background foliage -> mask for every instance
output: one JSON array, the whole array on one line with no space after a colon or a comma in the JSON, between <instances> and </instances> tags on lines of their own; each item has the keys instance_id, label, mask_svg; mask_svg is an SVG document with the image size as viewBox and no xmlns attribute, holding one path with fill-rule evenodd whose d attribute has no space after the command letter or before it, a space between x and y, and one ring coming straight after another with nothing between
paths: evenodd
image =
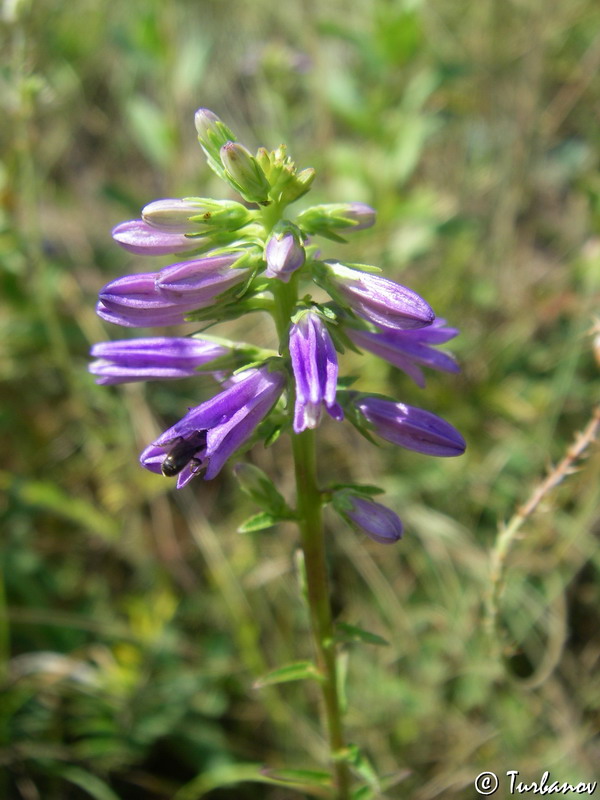
<instances>
[{"instance_id":1,"label":"background foliage","mask_svg":"<svg viewBox=\"0 0 600 800\"><path fill-rule=\"evenodd\" d=\"M250 147L287 143L296 162L319 171L310 202L361 200L379 209L378 225L346 245L348 260L374 263L423 294L436 310L463 331L454 348L464 367L461 377L432 375L425 393L376 358L347 356L343 364L361 375L359 386L393 395L444 415L464 433L470 447L460 460L438 461L388 447L375 449L335 423L323 425L320 462L325 476L381 482L408 529L403 543L386 550L328 519L335 606L342 620L376 631L390 646L350 645L347 726L381 773L407 772L390 797L469 798L479 771L516 769L532 780L548 768L559 780L590 780L600 759L599 608L600 455L598 447L528 523L510 555L497 632L490 636L484 622L490 555L500 526L524 500L593 412L599 385L589 332L599 308L600 242L599 108L600 9L594 0L372 0L367 2L131 0L127 3L5 0L2 9L2 104L0 360L2 462L0 512L2 526L0 796L44 800L226 797L287 799L292 791L245 782L219 789L244 776L239 764L303 767L322 763L314 697L303 683L255 690L252 682L268 669L309 654L306 623L296 592L294 526L242 536L234 530L253 510L226 470L215 480L174 494L169 483L139 469L136 454L164 427L212 392L210 381L100 389L85 371L90 343L125 335L96 319L93 302L100 285L128 271L134 260L111 243L109 229L155 197L224 194L199 152L192 119L198 105L216 111ZM287 441L251 457L291 491ZM267 343L272 335L259 318L232 333Z\"/></svg>"}]
</instances>

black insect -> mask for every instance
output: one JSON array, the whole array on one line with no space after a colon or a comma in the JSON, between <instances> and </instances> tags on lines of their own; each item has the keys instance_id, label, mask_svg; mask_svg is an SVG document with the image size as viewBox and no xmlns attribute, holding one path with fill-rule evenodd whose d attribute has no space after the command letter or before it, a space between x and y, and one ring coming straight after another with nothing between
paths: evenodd
<instances>
[{"instance_id":1,"label":"black insect","mask_svg":"<svg viewBox=\"0 0 600 800\"><path fill-rule=\"evenodd\" d=\"M200 460L194 458L197 452L206 446L206 431L199 431L188 438L179 437L175 442L163 461L161 467L162 474L167 477L173 477L180 473L188 464L191 461L195 461L198 467L201 464Z\"/></svg>"}]
</instances>

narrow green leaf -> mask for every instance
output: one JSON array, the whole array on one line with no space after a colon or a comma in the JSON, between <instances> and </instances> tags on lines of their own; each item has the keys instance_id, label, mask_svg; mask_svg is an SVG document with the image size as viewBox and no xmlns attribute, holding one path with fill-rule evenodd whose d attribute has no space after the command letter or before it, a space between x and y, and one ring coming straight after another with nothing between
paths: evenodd
<instances>
[{"instance_id":1,"label":"narrow green leaf","mask_svg":"<svg viewBox=\"0 0 600 800\"><path fill-rule=\"evenodd\" d=\"M119 800L119 798L105 782L96 776L86 770L76 767L60 767L56 770L58 774L67 781L77 786L90 796L97 800Z\"/></svg>"},{"instance_id":2,"label":"narrow green leaf","mask_svg":"<svg viewBox=\"0 0 600 800\"><path fill-rule=\"evenodd\" d=\"M357 626L342 622L336 623L336 631L335 640L340 643L345 643L358 642L381 646L388 646L389 642L377 634L365 630Z\"/></svg>"},{"instance_id":3,"label":"narrow green leaf","mask_svg":"<svg viewBox=\"0 0 600 800\"><path fill-rule=\"evenodd\" d=\"M249 518L237 528L238 533L251 533L267 529L274 526L281 518L276 517L266 512L260 512Z\"/></svg>"},{"instance_id":4,"label":"narrow green leaf","mask_svg":"<svg viewBox=\"0 0 600 800\"><path fill-rule=\"evenodd\" d=\"M373 496L371 495L383 494L385 490L375 485L367 485L351 483L335 483L327 487L334 492L335 490L348 489L352 490L355 494L362 495Z\"/></svg>"},{"instance_id":5,"label":"narrow green leaf","mask_svg":"<svg viewBox=\"0 0 600 800\"><path fill-rule=\"evenodd\" d=\"M320 680L321 676L315 665L309 661L300 661L276 669L259 679L254 684L254 688L261 688L266 686L295 681L309 679L313 679Z\"/></svg>"},{"instance_id":6,"label":"narrow green leaf","mask_svg":"<svg viewBox=\"0 0 600 800\"><path fill-rule=\"evenodd\" d=\"M277 518L292 517L293 513L269 477L259 467L243 462L235 465L234 472L242 490L249 496L266 512Z\"/></svg>"},{"instance_id":7,"label":"narrow green leaf","mask_svg":"<svg viewBox=\"0 0 600 800\"><path fill-rule=\"evenodd\" d=\"M377 792L381 791L379 779L373 767L368 759L357 745L351 744L341 752L336 755L338 759L346 761L350 766L355 774L364 780L369 787Z\"/></svg>"},{"instance_id":8,"label":"narrow green leaf","mask_svg":"<svg viewBox=\"0 0 600 800\"><path fill-rule=\"evenodd\" d=\"M270 775L270 770L259 764L233 764L214 769L208 772L204 772L185 785L174 795L173 800L199 800L211 791L222 787L241 783L246 781L278 786L285 785L287 789L299 792L312 797L323 798L333 798L333 792L332 787L302 779L296 780L279 779Z\"/></svg>"},{"instance_id":9,"label":"narrow green leaf","mask_svg":"<svg viewBox=\"0 0 600 800\"><path fill-rule=\"evenodd\" d=\"M352 800L372 800L376 797L375 790L371 787L367 785L363 785L352 792Z\"/></svg>"},{"instance_id":10,"label":"narrow green leaf","mask_svg":"<svg viewBox=\"0 0 600 800\"><path fill-rule=\"evenodd\" d=\"M265 776L277 781L284 783L299 783L307 785L314 785L332 788L331 774L322 770L265 768L261 771Z\"/></svg>"}]
</instances>

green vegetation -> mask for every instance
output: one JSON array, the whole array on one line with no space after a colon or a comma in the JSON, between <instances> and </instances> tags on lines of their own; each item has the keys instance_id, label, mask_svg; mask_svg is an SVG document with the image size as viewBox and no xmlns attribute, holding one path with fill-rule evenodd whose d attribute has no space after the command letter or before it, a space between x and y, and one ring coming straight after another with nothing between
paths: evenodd
<instances>
[{"instance_id":1,"label":"green vegetation","mask_svg":"<svg viewBox=\"0 0 600 800\"><path fill-rule=\"evenodd\" d=\"M199 105L215 110L250 147L286 142L296 163L318 170L310 202L364 201L378 209L377 226L330 250L355 262L373 263L417 291L462 334L451 347L464 367L459 377L430 373L426 394L377 358L346 353L342 364L360 376L356 386L427 407L452 422L467 438L468 452L460 459L436 460L388 446L375 449L349 428L327 420L320 431L319 467L327 481L379 482L407 527L404 540L384 549L327 516L334 601L348 654L346 730L386 782L372 797L468 800L478 772L518 769L524 781L538 780L546 769L559 781L592 780L599 761L600 450L593 442L572 472L523 524L507 555L494 627L489 626L490 564L499 531L565 453L598 404L600 368L590 332L600 312L600 182L598 140L600 97L600 8L595 0L427 0L307 1L131 0L127 3L4 0L1 21L0 304L1 576L0 591L0 797L10 800L165 800L287 798L323 795L324 748L316 725L318 689L306 680L274 684L273 671L311 655L305 615L298 597L295 525L241 534L236 529L257 509L238 489L230 467L210 483L197 481L181 492L138 466L138 453L188 407L210 396L215 385L194 381L98 388L85 368L91 343L128 334L100 321L93 309L101 285L129 271L134 259L112 243L109 229L158 196L225 195L198 147L192 114ZM283 436L272 448L252 450L253 463L279 478L278 489L288 499L293 485L289 440ZM260 315L216 329L270 348L275 336ZM357 754L354 768L375 785L369 764Z\"/></svg>"}]
</instances>

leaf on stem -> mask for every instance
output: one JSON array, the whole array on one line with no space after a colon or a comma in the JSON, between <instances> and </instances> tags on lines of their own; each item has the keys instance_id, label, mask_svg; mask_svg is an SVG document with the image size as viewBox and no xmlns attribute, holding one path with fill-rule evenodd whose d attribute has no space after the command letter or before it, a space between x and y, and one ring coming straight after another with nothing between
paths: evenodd
<instances>
[{"instance_id":1,"label":"leaf on stem","mask_svg":"<svg viewBox=\"0 0 600 800\"><path fill-rule=\"evenodd\" d=\"M253 686L258 689L266 686L307 679L322 680L321 674L313 663L309 661L299 661L283 666L272 671L256 681Z\"/></svg>"},{"instance_id":2,"label":"leaf on stem","mask_svg":"<svg viewBox=\"0 0 600 800\"><path fill-rule=\"evenodd\" d=\"M336 625L335 641L339 643L363 643L381 646L388 646L389 642L381 636L365 630L357 626L342 622L338 622Z\"/></svg>"}]
</instances>

